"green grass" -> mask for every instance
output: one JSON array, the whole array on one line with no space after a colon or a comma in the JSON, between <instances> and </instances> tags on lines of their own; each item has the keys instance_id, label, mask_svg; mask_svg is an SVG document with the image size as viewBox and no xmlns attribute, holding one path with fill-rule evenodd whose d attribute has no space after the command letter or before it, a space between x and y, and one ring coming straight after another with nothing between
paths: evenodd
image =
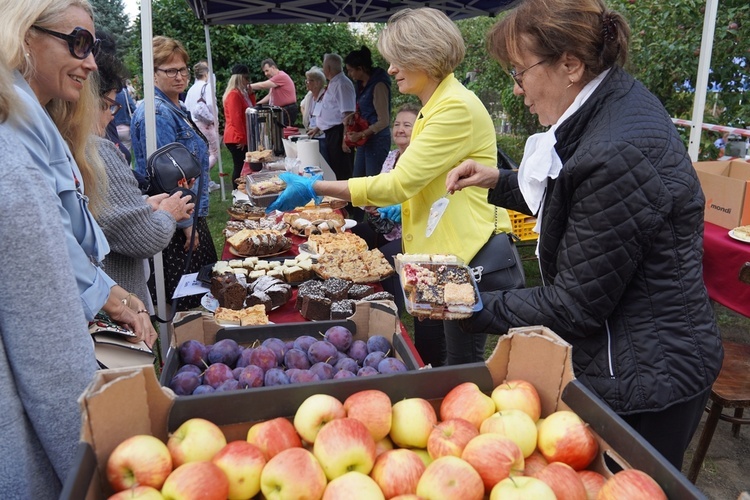
<instances>
[{"instance_id":1,"label":"green grass","mask_svg":"<svg viewBox=\"0 0 750 500\"><path fill-rule=\"evenodd\" d=\"M222 161L222 167L224 172L228 174L224 177L226 200L222 202L220 189L210 193L209 210L207 221L217 253L220 259L224 246L224 240L223 231L229 218L227 209L232 206L232 194L233 184L231 179L230 179L233 167L231 155L223 144L220 150ZM218 162L210 172L211 178L214 182L220 183L219 170Z\"/></svg>"}]
</instances>

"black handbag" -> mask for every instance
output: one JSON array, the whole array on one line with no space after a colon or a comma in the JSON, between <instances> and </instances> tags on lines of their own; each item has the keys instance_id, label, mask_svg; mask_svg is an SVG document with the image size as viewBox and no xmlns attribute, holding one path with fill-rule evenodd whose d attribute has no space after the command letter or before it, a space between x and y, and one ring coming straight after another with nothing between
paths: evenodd
<instances>
[{"instance_id":1,"label":"black handbag","mask_svg":"<svg viewBox=\"0 0 750 500\"><path fill-rule=\"evenodd\" d=\"M149 185L148 194L152 195L172 192L179 187L179 182L183 180L198 179L201 173L201 167L199 162L183 144L174 141L156 150L147 160L147 174L149 178Z\"/></svg>"},{"instance_id":2,"label":"black handbag","mask_svg":"<svg viewBox=\"0 0 750 500\"><path fill-rule=\"evenodd\" d=\"M509 233L497 233L492 235L471 261L469 265L473 273L480 292L502 291L521 288L525 288L525 276L519 253L512 241Z\"/></svg>"}]
</instances>

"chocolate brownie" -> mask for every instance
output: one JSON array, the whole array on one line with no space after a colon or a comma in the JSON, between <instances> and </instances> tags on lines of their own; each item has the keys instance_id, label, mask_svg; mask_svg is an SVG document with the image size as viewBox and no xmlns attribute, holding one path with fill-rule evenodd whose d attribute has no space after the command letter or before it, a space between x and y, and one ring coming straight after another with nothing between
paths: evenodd
<instances>
[{"instance_id":1,"label":"chocolate brownie","mask_svg":"<svg viewBox=\"0 0 750 500\"><path fill-rule=\"evenodd\" d=\"M261 304L265 306L265 310L266 314L270 313L273 307L272 299L269 295L262 291L255 291L247 295L246 302L246 306L250 307Z\"/></svg>"},{"instance_id":2,"label":"chocolate brownie","mask_svg":"<svg viewBox=\"0 0 750 500\"><path fill-rule=\"evenodd\" d=\"M373 286L362 284L355 284L348 290L348 298L351 299L358 300L362 299L367 296L372 294L376 291Z\"/></svg>"},{"instance_id":3,"label":"chocolate brownie","mask_svg":"<svg viewBox=\"0 0 750 500\"><path fill-rule=\"evenodd\" d=\"M332 303L331 308L330 319L344 319L348 318L354 314L356 308L355 301L348 299Z\"/></svg>"},{"instance_id":4,"label":"chocolate brownie","mask_svg":"<svg viewBox=\"0 0 750 500\"><path fill-rule=\"evenodd\" d=\"M326 296L334 302L346 299L348 297L347 293L353 284L352 281L338 278L329 278L323 282L323 288Z\"/></svg>"},{"instance_id":5,"label":"chocolate brownie","mask_svg":"<svg viewBox=\"0 0 750 500\"><path fill-rule=\"evenodd\" d=\"M326 320L330 318L332 301L327 298L314 295L307 295L303 297L300 312L302 316L309 320Z\"/></svg>"},{"instance_id":6,"label":"chocolate brownie","mask_svg":"<svg viewBox=\"0 0 750 500\"><path fill-rule=\"evenodd\" d=\"M325 293L323 289L323 285L321 281L317 280L309 280L300 284L297 289L297 296L295 304L295 309L301 310L303 297L307 295L316 295L320 297L325 297Z\"/></svg>"},{"instance_id":7,"label":"chocolate brownie","mask_svg":"<svg viewBox=\"0 0 750 500\"><path fill-rule=\"evenodd\" d=\"M225 285L216 298L218 301L220 306L228 309L239 310L244 308L244 303L247 292L244 286L236 281L235 282Z\"/></svg>"},{"instance_id":8,"label":"chocolate brownie","mask_svg":"<svg viewBox=\"0 0 750 500\"><path fill-rule=\"evenodd\" d=\"M464 267L440 266L436 272L437 278L437 284L442 285L449 283L459 284L470 283L470 280L468 272Z\"/></svg>"},{"instance_id":9,"label":"chocolate brownie","mask_svg":"<svg viewBox=\"0 0 750 500\"><path fill-rule=\"evenodd\" d=\"M390 293L385 291L381 291L367 296L361 299L365 301L386 300L394 300L394 296Z\"/></svg>"}]
</instances>

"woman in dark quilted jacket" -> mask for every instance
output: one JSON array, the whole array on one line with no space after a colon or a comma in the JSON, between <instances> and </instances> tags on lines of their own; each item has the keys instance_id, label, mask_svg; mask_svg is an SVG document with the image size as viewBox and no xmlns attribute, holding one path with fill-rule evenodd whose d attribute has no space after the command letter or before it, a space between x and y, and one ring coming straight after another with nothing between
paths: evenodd
<instances>
[{"instance_id":1,"label":"woman in dark quilted jacket","mask_svg":"<svg viewBox=\"0 0 750 500\"><path fill-rule=\"evenodd\" d=\"M508 70L515 81L514 92L549 131L529 137L519 171L483 166L473 161L464 162L449 174L445 186L452 192L470 186L489 187L488 202L538 217L538 254L543 286L481 295L485 308L461 324L466 332L503 334L515 326L546 325L572 345L575 376L606 402L679 469L722 363L723 349L702 275L702 256L704 195L682 141L660 101L622 69L627 58L630 30L624 18L597 0L526 0L490 30L488 44L491 54Z\"/></svg>"}]
</instances>

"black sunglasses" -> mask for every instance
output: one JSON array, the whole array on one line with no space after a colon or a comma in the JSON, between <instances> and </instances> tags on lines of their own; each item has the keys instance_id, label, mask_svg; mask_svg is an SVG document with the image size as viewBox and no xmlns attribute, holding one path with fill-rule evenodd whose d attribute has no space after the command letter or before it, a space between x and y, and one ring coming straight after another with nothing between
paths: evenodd
<instances>
[{"instance_id":1,"label":"black sunglasses","mask_svg":"<svg viewBox=\"0 0 750 500\"><path fill-rule=\"evenodd\" d=\"M68 44L69 51L72 56L78 59L83 60L87 58L89 54L97 55L100 45L101 39L95 39L91 33L86 28L76 27L69 35L34 25L33 27L38 30L55 37L65 40Z\"/></svg>"},{"instance_id":2,"label":"black sunglasses","mask_svg":"<svg viewBox=\"0 0 750 500\"><path fill-rule=\"evenodd\" d=\"M118 112L119 112L122 107L122 105L104 95L101 96L102 102L102 110L108 109L110 113L114 116Z\"/></svg>"}]
</instances>

